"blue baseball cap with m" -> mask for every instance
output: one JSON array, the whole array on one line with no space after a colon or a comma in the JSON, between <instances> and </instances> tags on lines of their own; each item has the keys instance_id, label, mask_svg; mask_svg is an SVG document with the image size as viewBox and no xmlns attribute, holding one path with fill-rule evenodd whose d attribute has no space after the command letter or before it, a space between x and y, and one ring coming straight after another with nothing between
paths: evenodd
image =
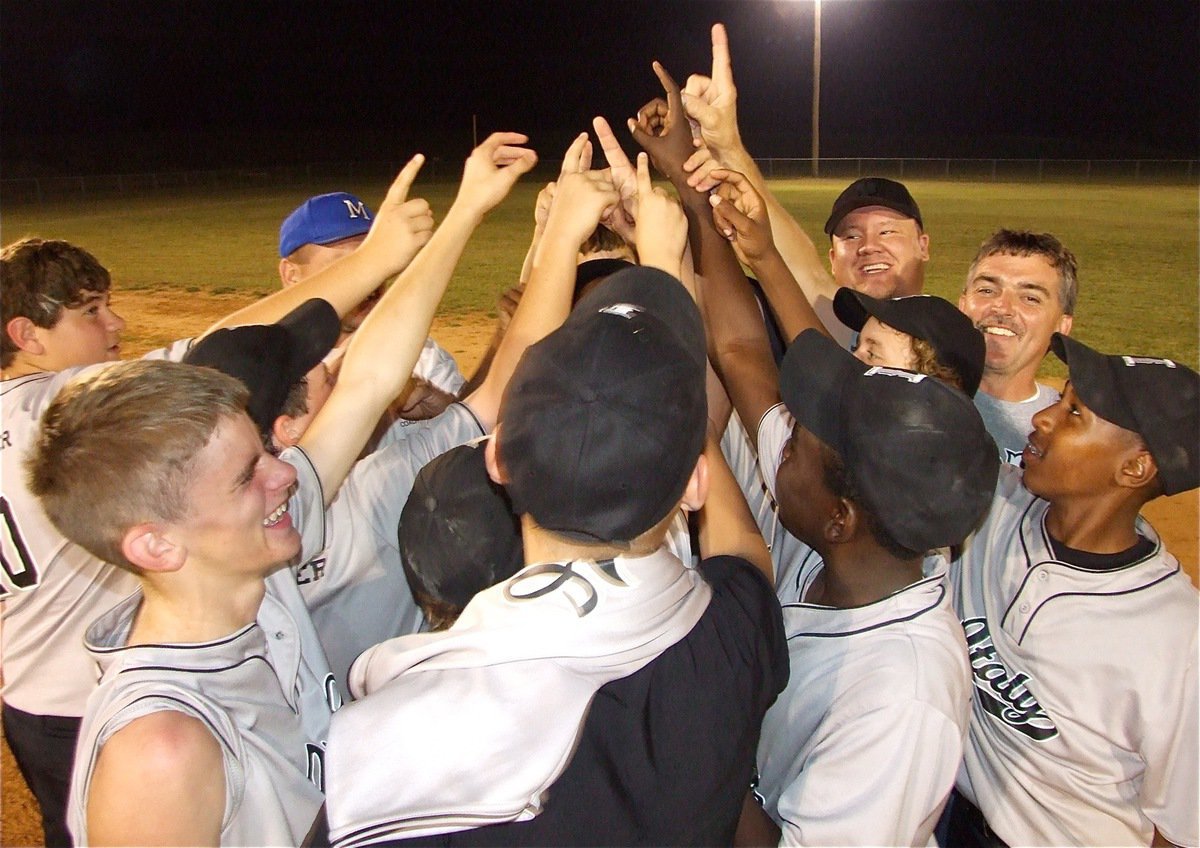
<instances>
[{"instance_id":1,"label":"blue baseball cap with m","mask_svg":"<svg viewBox=\"0 0 1200 848\"><path fill-rule=\"evenodd\" d=\"M280 229L280 257L287 257L305 244L325 245L350 237L365 234L369 230L374 218L373 214L360 198L342 191L315 196L305 201L284 220Z\"/></svg>"}]
</instances>

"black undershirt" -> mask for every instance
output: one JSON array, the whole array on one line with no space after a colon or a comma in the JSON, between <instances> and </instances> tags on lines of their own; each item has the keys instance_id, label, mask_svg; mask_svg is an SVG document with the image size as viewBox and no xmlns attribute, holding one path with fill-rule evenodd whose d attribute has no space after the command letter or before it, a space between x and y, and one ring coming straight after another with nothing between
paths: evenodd
<instances>
[{"instance_id":1,"label":"black undershirt","mask_svg":"<svg viewBox=\"0 0 1200 848\"><path fill-rule=\"evenodd\" d=\"M1096 571L1106 571L1128 566L1150 555L1154 549L1154 543L1139 534L1137 543L1121 552L1109 554L1102 554L1084 551L1069 547L1047 534L1053 554L1056 560L1084 569Z\"/></svg>"}]
</instances>

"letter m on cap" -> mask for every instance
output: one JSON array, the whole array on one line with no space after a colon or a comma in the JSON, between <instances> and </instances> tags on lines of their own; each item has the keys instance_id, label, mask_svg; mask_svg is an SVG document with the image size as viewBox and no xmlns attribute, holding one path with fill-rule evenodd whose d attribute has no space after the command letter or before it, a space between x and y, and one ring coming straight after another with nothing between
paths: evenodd
<instances>
[{"instance_id":1,"label":"letter m on cap","mask_svg":"<svg viewBox=\"0 0 1200 848\"><path fill-rule=\"evenodd\" d=\"M351 219L362 218L368 220L372 219L365 206L365 202L361 201L356 203L348 199L342 200L348 210L348 214Z\"/></svg>"}]
</instances>

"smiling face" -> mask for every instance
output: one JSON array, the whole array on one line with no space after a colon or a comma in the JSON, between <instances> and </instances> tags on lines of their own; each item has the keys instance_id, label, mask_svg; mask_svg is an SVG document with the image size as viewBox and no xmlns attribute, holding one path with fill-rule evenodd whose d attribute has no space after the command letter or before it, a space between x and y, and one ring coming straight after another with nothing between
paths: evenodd
<instances>
[{"instance_id":1,"label":"smiling face","mask_svg":"<svg viewBox=\"0 0 1200 848\"><path fill-rule=\"evenodd\" d=\"M959 307L983 333L987 345L982 390L1002 400L1020 401L1028 398L1036 391L1035 378L1054 332L1069 333L1073 319L1063 311L1060 274L1044 256L1034 254L1026 256L998 253L979 259L959 299Z\"/></svg>"},{"instance_id":2,"label":"smiling face","mask_svg":"<svg viewBox=\"0 0 1200 848\"><path fill-rule=\"evenodd\" d=\"M845 215L832 234L829 254L832 273L836 283L880 299L919 294L923 287L925 267L929 259L929 237L921 231L915 220L886 207L871 206L854 210Z\"/></svg>"},{"instance_id":3,"label":"smiling face","mask_svg":"<svg viewBox=\"0 0 1200 848\"><path fill-rule=\"evenodd\" d=\"M300 550L300 537L287 510L289 492L296 479L295 468L267 453L249 415L224 417L195 459L185 518L170 525L170 533L187 549L189 562L203 562L221 572L232 571L262 575L294 557Z\"/></svg>"}]
</instances>

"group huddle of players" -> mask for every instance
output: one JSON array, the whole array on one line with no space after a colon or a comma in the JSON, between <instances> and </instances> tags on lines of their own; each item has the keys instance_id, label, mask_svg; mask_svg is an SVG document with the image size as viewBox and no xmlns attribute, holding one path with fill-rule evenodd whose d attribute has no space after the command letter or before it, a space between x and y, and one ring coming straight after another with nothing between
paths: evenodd
<instances>
[{"instance_id":1,"label":"group huddle of players","mask_svg":"<svg viewBox=\"0 0 1200 848\"><path fill-rule=\"evenodd\" d=\"M1139 512L1147 501L1200 486L1200 374L1173 359L1099 353L1070 336L1078 287L1076 258L1051 234L999 229L980 245L957 304L920 293L931 247L919 206L903 184L876 176L855 181L831 205L828 262L770 189L739 137L728 40L714 25L712 71L678 84L655 63L663 92L628 122L640 152L632 163L603 117L593 123L603 168L585 132L567 148L559 177L539 194L532 242L516 287L501 298L496 338L469 380L427 332L472 233L538 159L519 133L494 133L469 156L456 200L437 227L427 202L407 197L424 159L409 161L376 212L345 192L311 197L282 222L279 291L144 359L119 362L122 321L110 308L110 274L82 247L26 237L0 253L3 381L3 727L42 810L46 844L817 845L1198 844L1197 591ZM1035 381L1047 351L1068 366L1062 392ZM653 186L651 163L675 191Z\"/></svg>"}]
</instances>

